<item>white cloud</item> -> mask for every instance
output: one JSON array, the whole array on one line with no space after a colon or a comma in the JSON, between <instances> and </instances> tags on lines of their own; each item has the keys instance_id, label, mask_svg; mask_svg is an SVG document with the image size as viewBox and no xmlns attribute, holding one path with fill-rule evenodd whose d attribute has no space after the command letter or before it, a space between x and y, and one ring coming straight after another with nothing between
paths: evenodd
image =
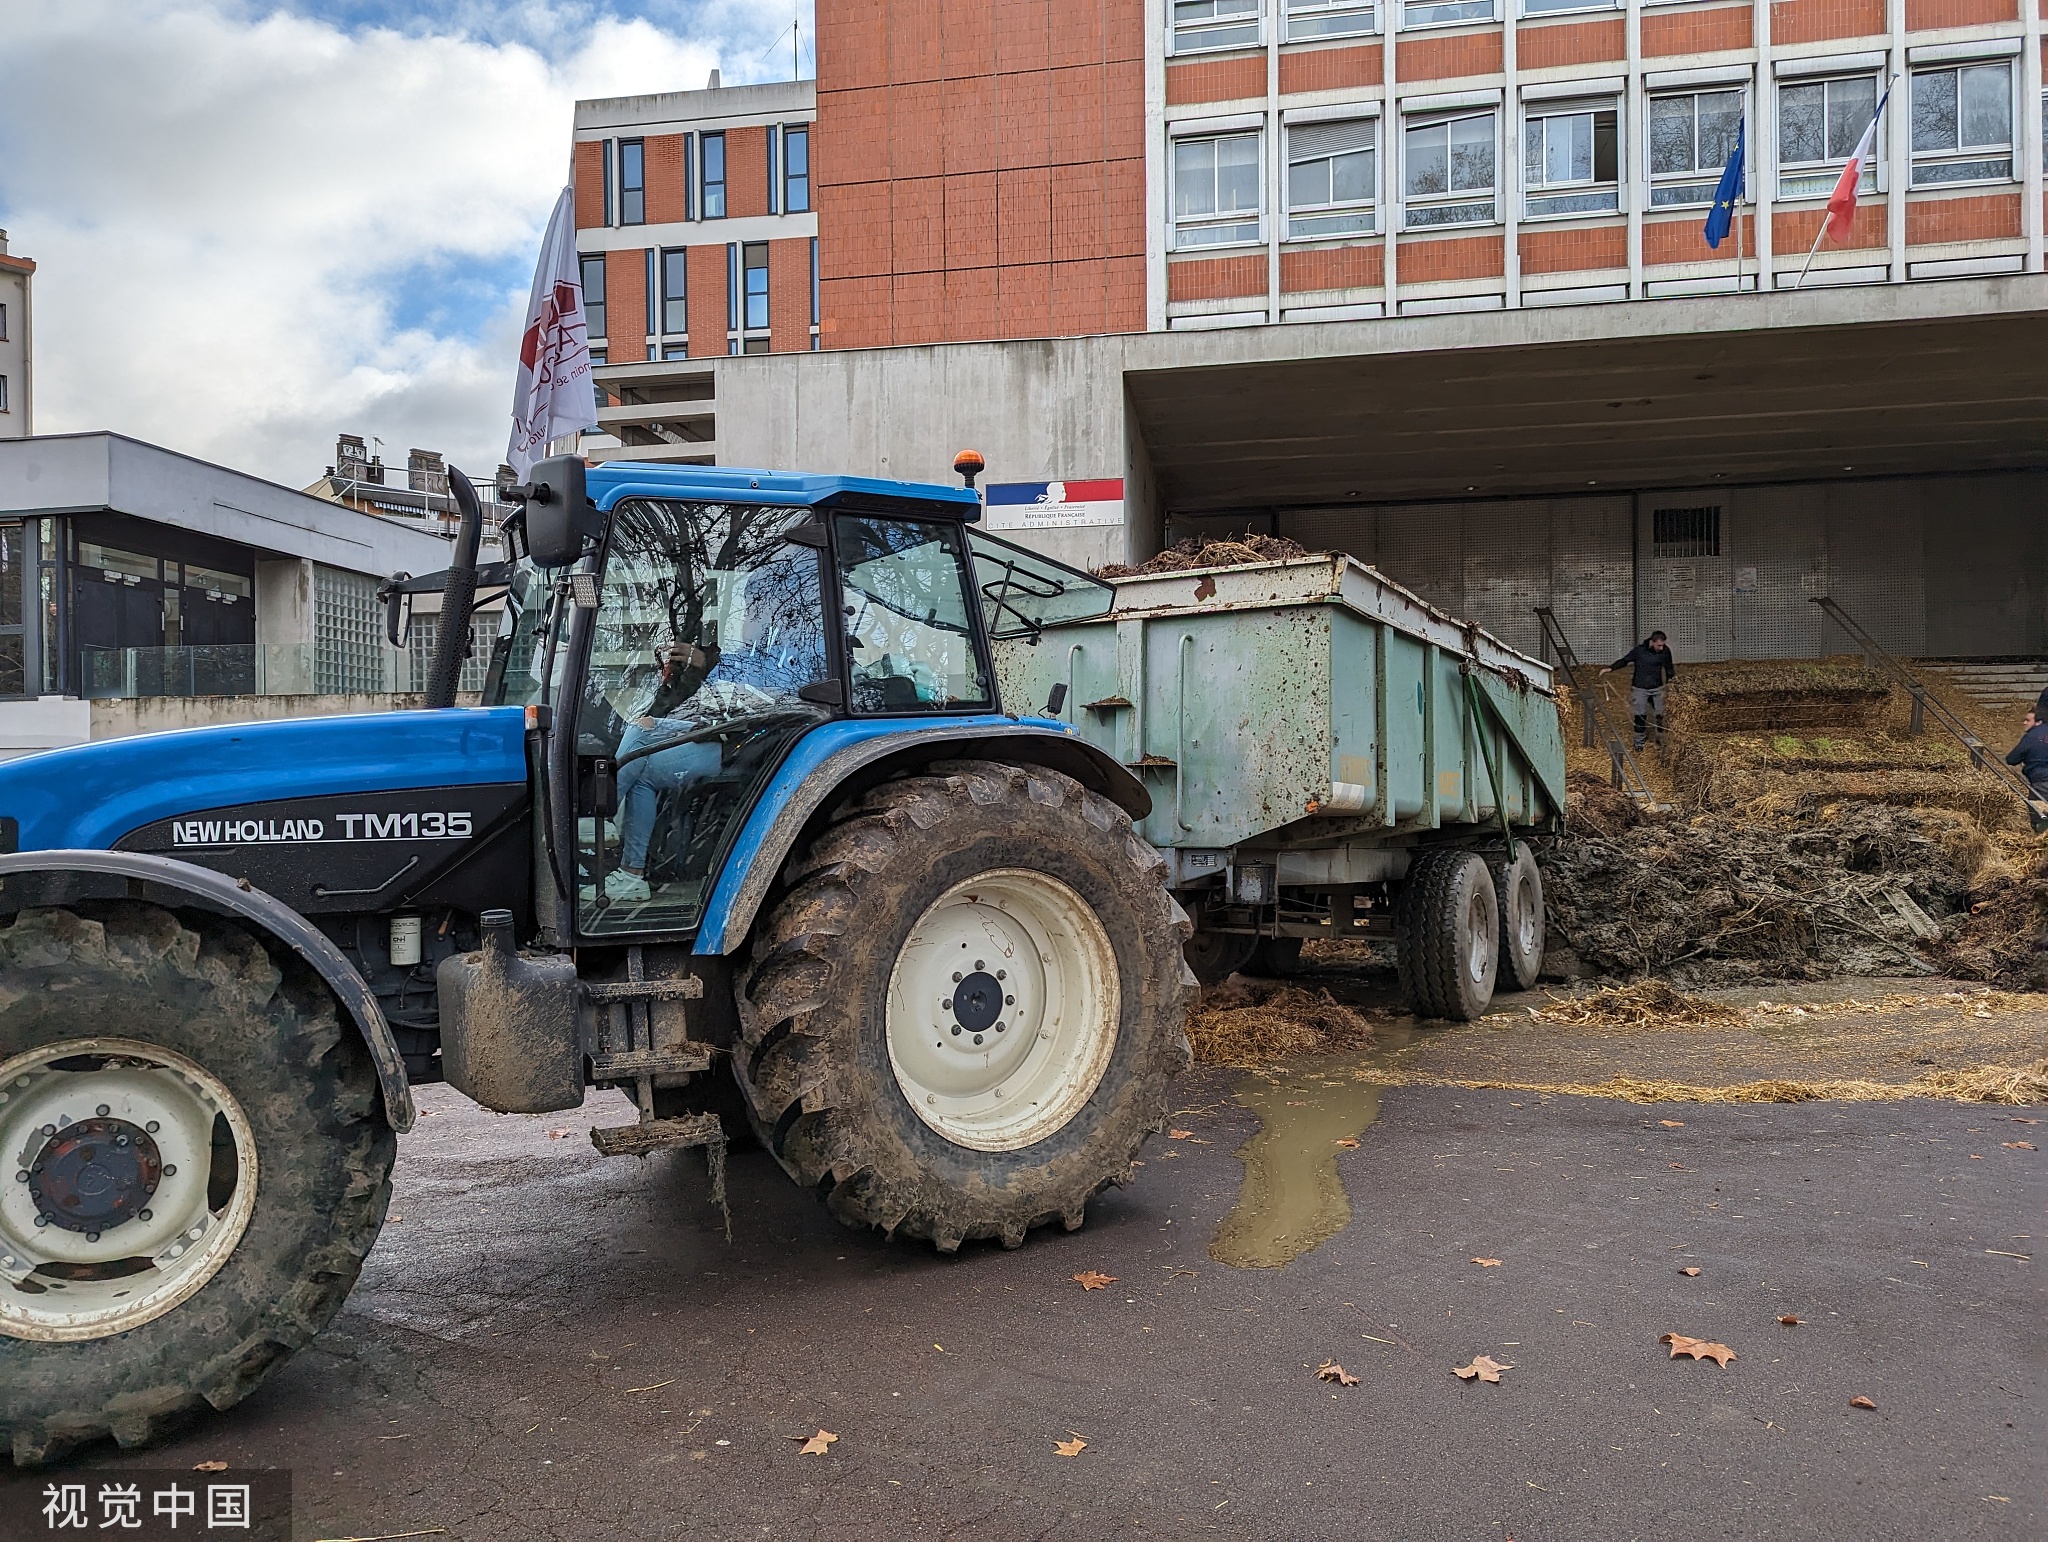
<instances>
[{"instance_id":1,"label":"white cloud","mask_svg":"<svg viewBox=\"0 0 2048 1542\"><path fill-rule=\"evenodd\" d=\"M724 40L759 35L778 0L706 9L702 36L683 38L639 19L602 18L541 54L527 43L337 27L281 13L258 16L188 0L67 0L64 5L0 4L0 50L9 84L0 97L0 217L15 253L36 258L36 429L40 433L109 428L297 485L321 473L339 430L379 435L401 457L410 444L442 449L466 468L488 474L504 453L516 334L542 227L566 173L575 98L700 86L724 49L744 67L758 49ZM447 275L459 304L437 310L434 274ZM434 319L403 326L399 309Z\"/></svg>"}]
</instances>

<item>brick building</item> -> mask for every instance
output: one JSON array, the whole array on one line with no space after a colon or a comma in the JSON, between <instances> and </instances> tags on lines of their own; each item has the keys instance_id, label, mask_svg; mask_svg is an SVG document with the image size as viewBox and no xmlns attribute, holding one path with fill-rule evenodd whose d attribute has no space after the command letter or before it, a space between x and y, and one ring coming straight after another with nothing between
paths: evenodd
<instances>
[{"instance_id":1,"label":"brick building","mask_svg":"<svg viewBox=\"0 0 2048 1542\"><path fill-rule=\"evenodd\" d=\"M9 253L6 232L0 229L0 438L24 438L32 434L32 280L37 266L33 260Z\"/></svg>"}]
</instances>

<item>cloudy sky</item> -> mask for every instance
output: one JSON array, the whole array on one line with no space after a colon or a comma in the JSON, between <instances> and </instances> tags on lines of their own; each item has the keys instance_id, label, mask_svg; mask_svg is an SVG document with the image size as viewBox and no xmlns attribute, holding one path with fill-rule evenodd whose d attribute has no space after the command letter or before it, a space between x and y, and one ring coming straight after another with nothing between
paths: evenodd
<instances>
[{"instance_id":1,"label":"cloudy sky","mask_svg":"<svg viewBox=\"0 0 2048 1542\"><path fill-rule=\"evenodd\" d=\"M516 336L545 219L565 178L575 98L701 87L715 65L728 85L789 77L789 23L799 3L807 43L810 0L288 0L0 0L0 220L15 254L35 258L36 430L113 429L299 486L322 474L339 431L381 437L387 463L414 446L439 449L482 479L505 452Z\"/></svg>"}]
</instances>

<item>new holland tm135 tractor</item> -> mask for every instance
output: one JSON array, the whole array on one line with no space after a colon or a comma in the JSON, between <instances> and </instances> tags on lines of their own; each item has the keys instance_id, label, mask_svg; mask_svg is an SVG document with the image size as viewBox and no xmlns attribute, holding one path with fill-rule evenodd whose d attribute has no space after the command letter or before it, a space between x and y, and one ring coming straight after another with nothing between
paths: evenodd
<instances>
[{"instance_id":1,"label":"new holland tm135 tractor","mask_svg":"<svg viewBox=\"0 0 2048 1542\"><path fill-rule=\"evenodd\" d=\"M539 463L506 534L510 560L478 568L480 514L470 484L454 477L465 519L450 572L387 586L394 639L413 593L444 595L428 710L188 730L45 753L0 766L0 1424L23 1465L104 1435L144 1444L205 1405L227 1408L330 1321L385 1219L397 1136L415 1122L411 1083L444 1080L491 1110L532 1113L576 1108L593 1085L629 1093L639 1118L592 1136L607 1154L702 1147L721 1204L728 1114L844 1221L956 1247L974 1237L1015 1245L1042 1222L1079 1227L1091 1196L1125 1181L1187 1058L1188 921L1168 890L1164 860L1132 830L1151 802L1130 771L1059 722L998 701L989 640L1108 609L1108 587L974 530L980 504L968 488L564 459ZM477 585L506 594L481 707L452 707Z\"/></svg>"}]
</instances>

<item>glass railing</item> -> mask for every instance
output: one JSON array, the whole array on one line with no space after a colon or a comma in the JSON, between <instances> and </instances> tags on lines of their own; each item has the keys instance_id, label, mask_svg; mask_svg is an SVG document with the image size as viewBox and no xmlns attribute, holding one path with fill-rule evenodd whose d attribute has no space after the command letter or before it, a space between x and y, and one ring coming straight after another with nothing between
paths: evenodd
<instances>
[{"instance_id":1,"label":"glass railing","mask_svg":"<svg viewBox=\"0 0 2048 1542\"><path fill-rule=\"evenodd\" d=\"M114 649L87 646L81 652L81 694L88 699L262 695L408 694L425 691L432 662L431 647L356 647L344 650L308 644L223 644L174 647ZM458 689L480 691L488 665L488 646L482 640L464 665Z\"/></svg>"}]
</instances>

